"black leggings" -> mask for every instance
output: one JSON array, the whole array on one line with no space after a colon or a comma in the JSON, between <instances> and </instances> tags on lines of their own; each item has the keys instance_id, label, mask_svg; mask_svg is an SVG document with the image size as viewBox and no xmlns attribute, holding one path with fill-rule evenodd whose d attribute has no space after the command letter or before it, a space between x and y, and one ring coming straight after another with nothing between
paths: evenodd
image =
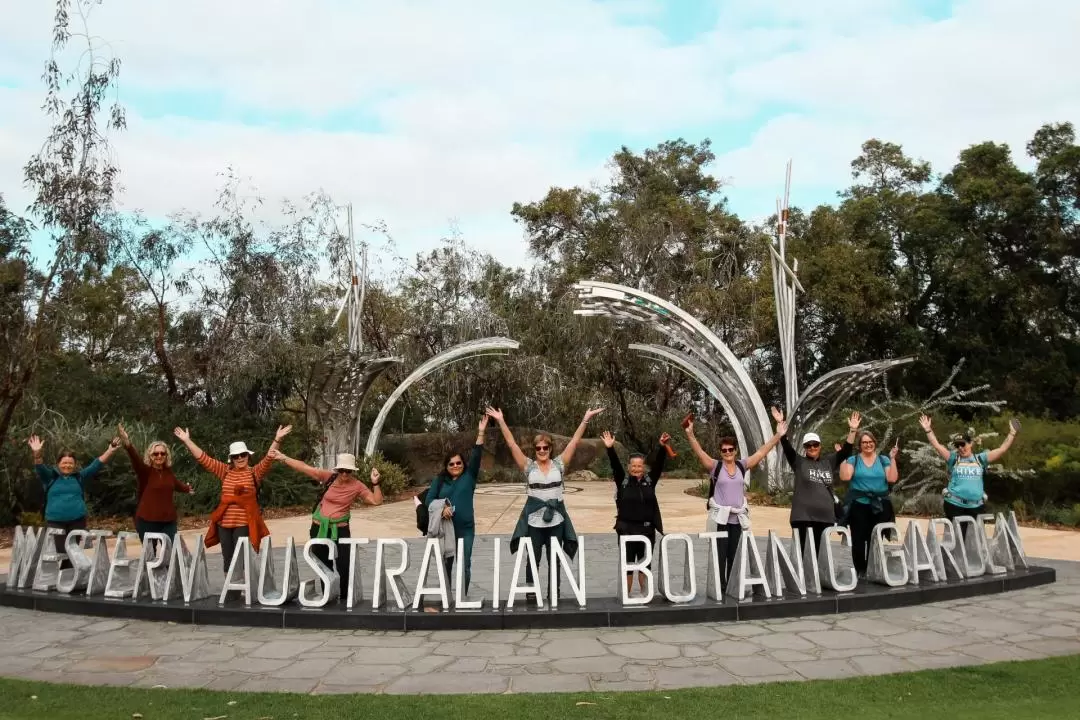
<instances>
[{"instance_id":1,"label":"black leggings","mask_svg":"<svg viewBox=\"0 0 1080 720\"><path fill-rule=\"evenodd\" d=\"M800 542L800 546L804 551L809 541L809 536L813 535L815 543L815 551L820 549L824 532L835 523L829 522L805 521L791 521L790 524L792 528L798 535Z\"/></svg>"},{"instance_id":2,"label":"black leggings","mask_svg":"<svg viewBox=\"0 0 1080 720\"><path fill-rule=\"evenodd\" d=\"M340 578L340 598L346 598L349 579L350 561L350 545L342 544L339 540L351 537L349 524L338 525L337 531L338 535L336 560L331 562L329 556L329 549L322 545L312 547L312 554L326 567L336 570ZM317 538L319 530L319 525L312 523L308 537Z\"/></svg>"},{"instance_id":3,"label":"black leggings","mask_svg":"<svg viewBox=\"0 0 1080 720\"><path fill-rule=\"evenodd\" d=\"M46 521L47 528L59 528L63 530L62 534L54 536L55 553L65 553L65 545L67 537L73 529L87 529L87 519L85 517L70 521ZM69 559L65 556L58 567L61 569L74 567Z\"/></svg>"},{"instance_id":4,"label":"black leggings","mask_svg":"<svg viewBox=\"0 0 1080 720\"><path fill-rule=\"evenodd\" d=\"M944 503L944 511L946 518L951 521L957 517L970 517L977 520L977 515L985 513L985 504L974 508L965 508L958 506L946 501ZM969 523L965 523L961 525L962 537L965 541L969 527Z\"/></svg>"},{"instance_id":5,"label":"black leggings","mask_svg":"<svg viewBox=\"0 0 1080 720\"><path fill-rule=\"evenodd\" d=\"M869 503L852 502L848 517L852 539L852 557L854 566L858 574L865 574L867 569L869 548L874 527L884 521L886 516L884 512L875 512Z\"/></svg>"},{"instance_id":6,"label":"black leggings","mask_svg":"<svg viewBox=\"0 0 1080 720\"><path fill-rule=\"evenodd\" d=\"M737 522L718 527L717 531L726 531L728 534L726 538L716 538L717 558L721 576L721 593L727 588L729 576L734 565L739 544L743 531L741 525Z\"/></svg>"},{"instance_id":7,"label":"black leggings","mask_svg":"<svg viewBox=\"0 0 1080 720\"><path fill-rule=\"evenodd\" d=\"M539 572L542 557L547 554L549 570L553 561L549 552L550 538L555 537L559 547L563 547L562 536L555 533L561 533L562 529L559 525L549 528L540 528L528 526L528 536L531 540ZM559 580L557 575L555 585L556 586L549 588L548 598L557 596ZM531 584L533 580L530 564L526 563L526 583Z\"/></svg>"}]
</instances>

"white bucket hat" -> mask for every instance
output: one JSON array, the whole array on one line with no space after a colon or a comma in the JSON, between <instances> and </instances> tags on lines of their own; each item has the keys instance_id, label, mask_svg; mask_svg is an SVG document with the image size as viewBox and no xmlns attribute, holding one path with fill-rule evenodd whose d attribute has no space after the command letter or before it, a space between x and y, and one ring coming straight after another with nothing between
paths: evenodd
<instances>
[{"instance_id":1,"label":"white bucket hat","mask_svg":"<svg viewBox=\"0 0 1080 720\"><path fill-rule=\"evenodd\" d=\"M355 460L355 456L352 454L343 453L336 456L336 463L333 469L336 470L349 470L355 472L358 470Z\"/></svg>"},{"instance_id":2,"label":"white bucket hat","mask_svg":"<svg viewBox=\"0 0 1080 720\"><path fill-rule=\"evenodd\" d=\"M247 447L243 441L238 441L230 444L229 449L229 457L245 454L249 455L253 454Z\"/></svg>"},{"instance_id":3,"label":"white bucket hat","mask_svg":"<svg viewBox=\"0 0 1080 720\"><path fill-rule=\"evenodd\" d=\"M819 435L813 432L809 432L803 435L802 441L802 445L806 445L807 443L814 442L821 443L821 439Z\"/></svg>"}]
</instances>

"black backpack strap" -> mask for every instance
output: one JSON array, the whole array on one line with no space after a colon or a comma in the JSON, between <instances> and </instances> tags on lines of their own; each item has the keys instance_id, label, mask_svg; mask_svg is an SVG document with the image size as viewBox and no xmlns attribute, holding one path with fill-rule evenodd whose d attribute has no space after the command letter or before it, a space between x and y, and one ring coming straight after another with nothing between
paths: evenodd
<instances>
[{"instance_id":1,"label":"black backpack strap","mask_svg":"<svg viewBox=\"0 0 1080 720\"><path fill-rule=\"evenodd\" d=\"M717 460L710 474L710 478L709 490L706 499L706 506L708 509L708 501L712 498L715 491L715 486L718 480L720 467L721 467L722 460Z\"/></svg>"},{"instance_id":2,"label":"black backpack strap","mask_svg":"<svg viewBox=\"0 0 1080 720\"><path fill-rule=\"evenodd\" d=\"M312 514L318 509L323 499L330 487L336 480L339 474L335 471L325 483L320 483L317 492L316 498L311 510Z\"/></svg>"}]
</instances>

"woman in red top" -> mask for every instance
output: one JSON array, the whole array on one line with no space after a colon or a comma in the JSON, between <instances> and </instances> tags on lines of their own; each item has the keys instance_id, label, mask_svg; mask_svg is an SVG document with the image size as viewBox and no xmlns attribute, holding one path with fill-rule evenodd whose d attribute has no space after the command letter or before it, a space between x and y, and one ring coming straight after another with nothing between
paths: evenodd
<instances>
[{"instance_id":1,"label":"woman in red top","mask_svg":"<svg viewBox=\"0 0 1080 720\"><path fill-rule=\"evenodd\" d=\"M177 531L177 512L174 500L174 492L194 493L193 488L177 479L172 469L171 449L162 441L152 441L141 458L136 451L124 426L117 425L118 434L129 457L137 479L137 488L135 518L136 530L141 542L146 532L163 533L172 539Z\"/></svg>"},{"instance_id":2,"label":"woman in red top","mask_svg":"<svg viewBox=\"0 0 1080 720\"><path fill-rule=\"evenodd\" d=\"M217 507L210 517L210 524L203 543L208 548L220 543L225 573L229 570L239 537L248 537L253 549L258 552L262 538L270 534L258 504L257 489L274 462L268 454L255 466L250 465L251 452L243 441L231 443L229 449L229 464L224 463L208 455L192 441L188 429L176 427L173 432L184 444L202 467L220 479L222 484L221 498ZM282 440L291 430L291 426L279 426L270 450L276 450Z\"/></svg>"},{"instance_id":3,"label":"woman in red top","mask_svg":"<svg viewBox=\"0 0 1080 720\"><path fill-rule=\"evenodd\" d=\"M335 563L330 562L328 549L321 546L313 548L313 553L324 565L337 571L343 588L348 588L350 560L349 546L340 544L340 539L350 537L350 508L355 499L371 505L380 505L383 501L379 471L373 467L370 474L371 490L357 476L358 469L353 454L338 454L334 470L323 470L289 457L272 447L268 454L269 458L283 462L291 468L306 475L325 487L322 491L321 498L313 507L310 538L331 538L337 545L337 559ZM342 597L346 597L343 589Z\"/></svg>"}]
</instances>

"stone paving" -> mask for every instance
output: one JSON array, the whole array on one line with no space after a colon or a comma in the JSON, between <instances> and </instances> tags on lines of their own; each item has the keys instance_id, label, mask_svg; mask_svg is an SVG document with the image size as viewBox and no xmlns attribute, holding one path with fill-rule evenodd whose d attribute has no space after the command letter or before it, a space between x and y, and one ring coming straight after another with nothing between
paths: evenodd
<instances>
[{"instance_id":1,"label":"stone paving","mask_svg":"<svg viewBox=\"0 0 1080 720\"><path fill-rule=\"evenodd\" d=\"M30 679L104 685L314 693L478 693L645 690L868 675L1080 653L1080 563L1039 561L1058 570L1057 584L1010 593L885 611L767 621L593 630L385 632L357 631L311 631L189 626L55 614L0 608L0 675Z\"/></svg>"}]
</instances>

